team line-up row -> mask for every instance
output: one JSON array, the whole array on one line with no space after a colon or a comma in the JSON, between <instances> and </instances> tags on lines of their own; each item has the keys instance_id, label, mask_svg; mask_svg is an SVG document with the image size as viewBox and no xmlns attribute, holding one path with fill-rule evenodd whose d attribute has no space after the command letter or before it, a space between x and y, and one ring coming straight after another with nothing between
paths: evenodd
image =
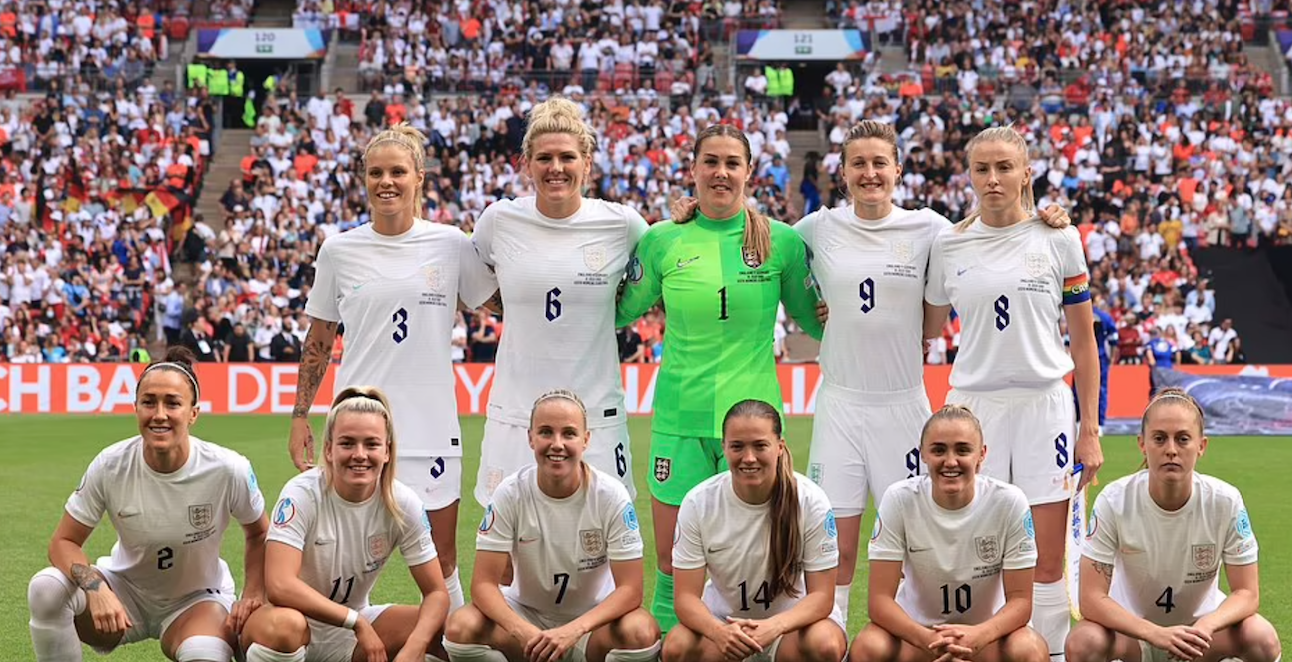
<instances>
[{"instance_id":1,"label":"team line-up row","mask_svg":"<svg viewBox=\"0 0 1292 662\"><path fill-rule=\"evenodd\" d=\"M501 481L478 529L471 604L453 611L424 507L412 489L395 479L399 446L388 401L378 388L350 387L338 394L324 426L324 463L289 480L269 516L251 465L243 456L188 434L197 417L198 385L187 350L173 350L167 361L149 366L138 386L139 436L114 444L96 457L72 497L49 550L55 566L38 572L30 583L31 630L38 661L79 659L82 640L100 651L154 637L171 660L228 662L237 648L251 662L319 660L656 660L844 660L1047 660L1047 642L1030 626L1037 551L1034 520L1022 489L980 474L986 452L981 425L969 408L949 404L924 423L919 448L929 473L897 482L884 493L869 544L869 623L848 646L844 614L833 599L840 552L838 523L824 490L791 468L777 408L755 399L739 402L723 417L722 452L729 469L700 483L684 497L672 546L677 621L662 642L659 623L643 608L643 542L633 502L619 480L582 462L591 439L585 406L575 393L558 389L542 395L533 407L528 435L535 464ZM1148 469L1108 485L1095 503L1082 563L1080 605L1086 617L1065 640L1073 660L1225 659L1271 662L1279 658L1278 634L1257 613L1257 544L1238 490L1193 469L1206 448L1202 411L1183 391L1165 390L1146 409L1140 441ZM423 596L420 606L369 604L369 593L396 546ZM218 550L231 516L246 530L246 582L240 599ZM80 547L106 512L119 529L112 555L91 566ZM1223 564L1231 587L1228 597L1219 591L1218 571Z\"/></svg>"},{"instance_id":2,"label":"team line-up row","mask_svg":"<svg viewBox=\"0 0 1292 662\"><path fill-rule=\"evenodd\" d=\"M983 640L1003 641L1013 617L1029 618L1052 659L1073 644L1090 656L1139 661L1140 651L1104 631L1069 632L1069 595L1062 575L1069 502L1100 470L1101 379L1084 253L1063 209L1035 210L1026 138L1008 127L984 130L966 146L979 209L955 227L930 210L897 209L891 195L901 171L897 135L883 122L862 121L848 135L843 166L852 204L815 213L789 227L746 207L744 190L753 168L748 139L732 125L708 125L693 140L694 205L680 205L674 220L650 227L629 207L582 197L596 141L576 104L554 97L530 111L521 157L537 194L496 203L485 211L472 234L419 220L426 140L414 129L399 125L374 137L363 159L372 223L326 240L318 257L289 448L298 468L328 485L329 472L309 470L317 458L307 416L327 368L335 335L343 322L347 344L336 381L339 389L367 384L384 392L388 427L400 434L396 475L424 515L451 604L462 605L455 536L462 453L448 345L457 304L507 307L474 495L488 507L480 539L509 524L502 501L532 480L530 504L554 511L566 501L542 490L544 468L580 466L568 448L531 453L538 413L582 402L583 427L548 435L592 434L585 459L600 473L563 499L591 499L612 481L636 496L614 331L661 302L668 311L664 358L656 384L649 471L657 565L651 616L666 636L663 654L676 659L742 658L780 642L779 659L843 656L843 631L810 626L834 611L844 615L858 555L860 517L868 499L879 502L878 546L890 535L915 535L880 497L914 477L932 500L938 486L1023 496L1026 538L954 535L955 545L908 537L905 554L972 552L964 564L982 571L917 593L957 629L942 632L873 603L886 588L871 586L870 627L851 648L853 656L970 659L991 655ZM449 618L446 648L451 659L496 659L500 651L543 660L566 650L610 604L637 606L627 594L561 625L558 611L582 576L606 565L619 588L610 534L589 522L560 540L589 557L585 566L486 578L483 583L546 592L554 605L533 615L516 603L504 612L479 587L488 552L478 552L472 607ZM1246 660L1278 657L1273 628L1256 617L1255 559L1203 541L1164 548L1191 551L1189 576L1154 590L1151 603L1192 630L1170 632L1141 619L1128 635L1186 660L1237 649ZM779 432L732 441L731 424L772 426L780 414L756 403L782 403L772 349L778 304L811 336L822 338L822 374L806 483L779 460ZM922 383L921 338L939 333L952 305L962 321L961 348L951 376L952 424L973 426L981 461L931 461L926 451L931 413ZM435 613L429 603L400 619L344 609L365 573L333 569L309 580L300 568L268 577L298 577L300 599L324 598L316 622L355 626L358 655L379 659L378 628L428 619L411 630L429 638ZM797 519L774 511L772 522L800 521L801 528L767 525L761 547L705 545L700 569L686 553L687 516L706 486L733 507L719 522L738 522L752 510L799 506ZM60 583L32 596L74 596L41 604L60 619L103 609L77 609L78 590L102 581L74 542L104 511L75 513L75 495L51 554L56 567L36 578ZM1028 603L996 610L973 583L993 567L1029 574ZM1195 616L1177 597L1215 577L1222 552L1233 591L1212 617ZM252 644L249 660L346 659L303 636ZM513 562L553 540L536 512L530 521L513 520ZM383 559L396 537L328 533L310 551L345 543ZM189 639L172 619L147 626L176 660L212 659L181 650ZM590 659L636 659L656 653L591 638L586 646ZM1175 458L1201 442L1201 410L1196 427L1153 438ZM157 503L196 503L179 525L221 516L209 503L177 495ZM272 516L289 529L311 501L288 495ZM703 603L710 614L735 613L730 623L695 620L706 571L716 593ZM943 455L972 457L974 444L957 428L942 441ZM732 550L761 570L738 575L708 558ZM336 476L381 474L368 454L341 464ZM893 589L915 591L921 573L908 563L906 571L889 569ZM738 498L749 484L779 476L775 493L763 500ZM630 627L609 628L627 646L651 639L634 616ZM232 606L231 624L245 635L251 600ZM304 633L305 619L283 615L272 633ZM141 423L141 436L175 434L170 425ZM334 463L337 443L330 421L323 464ZM833 600L816 601L824 575L834 579ZM73 659L42 654L40 621L32 616L38 659ZM1245 513L1224 523L1251 540ZM1202 490L1187 481L1184 503L1193 510ZM1093 531L1111 527L1110 518L1096 504ZM1063 377L1074 372L1081 422ZM976 608L995 614L979 624L962 617ZM788 600L796 605L773 618L756 618ZM174 564L162 551L137 563ZM248 564L249 581L260 582L260 561ZM1172 536L1208 528L1180 526L1176 517ZM732 446L755 458L732 463ZM261 596L264 586L250 583L243 595ZM1168 474L1188 464L1178 459L1164 463ZM153 369L144 381L180 373ZM539 397L564 388L547 408ZM1032 570L1015 555L1033 553ZM1070 351L1058 328L1066 319ZM804 523L821 506L823 521ZM405 661L422 654L404 645ZM1000 583L996 595L1019 593Z\"/></svg>"}]
</instances>

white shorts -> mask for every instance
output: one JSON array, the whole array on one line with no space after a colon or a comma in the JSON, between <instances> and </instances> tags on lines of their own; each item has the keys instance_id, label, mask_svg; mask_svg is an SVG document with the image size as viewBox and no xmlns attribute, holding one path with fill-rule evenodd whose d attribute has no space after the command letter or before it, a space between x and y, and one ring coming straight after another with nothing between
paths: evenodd
<instances>
[{"instance_id":1,"label":"white shorts","mask_svg":"<svg viewBox=\"0 0 1292 662\"><path fill-rule=\"evenodd\" d=\"M863 393L824 383L818 392L810 454L808 476L826 492L837 517L854 517L863 514L869 496L878 505L886 489L893 483L928 472L919 453L919 434L931 413L926 392L923 387L895 393Z\"/></svg>"},{"instance_id":2,"label":"white shorts","mask_svg":"<svg viewBox=\"0 0 1292 662\"><path fill-rule=\"evenodd\" d=\"M530 608L518 602L513 597L503 594L509 607L529 623L543 630L551 629L563 626L575 619L563 620ZM560 662L586 662L586 651L592 632L586 632L560 660Z\"/></svg>"},{"instance_id":3,"label":"white shorts","mask_svg":"<svg viewBox=\"0 0 1292 662\"><path fill-rule=\"evenodd\" d=\"M192 606L204 602L217 602L229 613L236 599L236 590L232 576L226 563L220 559L220 578L215 586L194 592L174 600L159 600L139 590L118 574L96 565L125 610L132 625L116 646L105 648L93 647L96 652L106 655L119 646L151 639L160 640L174 621ZM107 561L107 557L99 559L99 564Z\"/></svg>"},{"instance_id":4,"label":"white shorts","mask_svg":"<svg viewBox=\"0 0 1292 662\"><path fill-rule=\"evenodd\" d=\"M474 494L480 506L487 506L494 491L504 478L535 462L533 451L529 446L528 429L488 418L485 425L479 469ZM619 478L627 489L631 498L635 499L636 491L632 468L631 442L626 421L621 425L592 429L589 446L583 457L590 466Z\"/></svg>"},{"instance_id":5,"label":"white shorts","mask_svg":"<svg viewBox=\"0 0 1292 662\"><path fill-rule=\"evenodd\" d=\"M396 476L398 480L414 490L422 502L424 510L437 511L446 508L460 499L462 475L462 458L449 456L405 455L401 453L397 458L396 467Z\"/></svg>"},{"instance_id":6,"label":"white shorts","mask_svg":"<svg viewBox=\"0 0 1292 662\"><path fill-rule=\"evenodd\" d=\"M351 630L307 618L310 630L310 640L306 652L306 662L350 662L357 642L355 633ZM371 605L357 610L361 617L371 623L375 622L390 605Z\"/></svg>"},{"instance_id":7,"label":"white shorts","mask_svg":"<svg viewBox=\"0 0 1292 662\"><path fill-rule=\"evenodd\" d=\"M970 392L951 390L947 397L947 403L966 406L976 415L982 425L987 451L982 474L1014 484L1023 490L1031 505L1067 502L1072 494L1068 482L1075 459L1076 429L1075 407L1071 390L1064 382L1050 388L1027 391L1018 390L996 393Z\"/></svg>"}]
</instances>

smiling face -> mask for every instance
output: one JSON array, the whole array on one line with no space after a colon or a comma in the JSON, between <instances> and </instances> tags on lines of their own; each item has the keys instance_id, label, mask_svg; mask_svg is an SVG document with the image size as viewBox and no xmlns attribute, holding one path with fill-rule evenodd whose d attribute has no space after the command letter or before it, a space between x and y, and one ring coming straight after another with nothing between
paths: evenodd
<instances>
[{"instance_id":1,"label":"smiling face","mask_svg":"<svg viewBox=\"0 0 1292 662\"><path fill-rule=\"evenodd\" d=\"M194 388L188 377L176 369L164 367L150 370L141 381L137 391L135 407L139 432L147 447L157 452L168 453L187 442L189 428L198 418L198 409L194 400Z\"/></svg>"},{"instance_id":2,"label":"smiling face","mask_svg":"<svg viewBox=\"0 0 1292 662\"><path fill-rule=\"evenodd\" d=\"M587 428L584 413L575 402L561 398L553 398L539 403L532 414L529 432L529 440L540 473L560 483L571 478L581 470L582 459L591 436Z\"/></svg>"},{"instance_id":3,"label":"smiling face","mask_svg":"<svg viewBox=\"0 0 1292 662\"><path fill-rule=\"evenodd\" d=\"M526 162L527 171L535 185L538 197L542 201L552 206L558 206L581 196L584 182L591 168L591 161L580 150L580 141L576 136L566 133L554 132L535 137L531 144L531 154Z\"/></svg>"},{"instance_id":4,"label":"smiling face","mask_svg":"<svg viewBox=\"0 0 1292 662\"><path fill-rule=\"evenodd\" d=\"M1191 480L1197 463L1204 453L1208 444L1196 411L1185 401L1179 398L1165 398L1153 403L1143 421L1143 427L1138 443L1147 463L1151 481L1167 483L1183 483Z\"/></svg>"},{"instance_id":5,"label":"smiling face","mask_svg":"<svg viewBox=\"0 0 1292 662\"><path fill-rule=\"evenodd\" d=\"M894 146L879 138L861 138L846 144L843 165L843 175L851 197L855 204L865 206L882 206L891 202L892 196L896 183L902 172L901 167L896 158Z\"/></svg>"},{"instance_id":6,"label":"smiling face","mask_svg":"<svg viewBox=\"0 0 1292 662\"><path fill-rule=\"evenodd\" d=\"M965 419L948 418L931 422L921 443L921 454L928 468L934 491L950 496L959 495L971 489L986 453L986 449L980 434L971 421Z\"/></svg>"},{"instance_id":7,"label":"smiling face","mask_svg":"<svg viewBox=\"0 0 1292 662\"><path fill-rule=\"evenodd\" d=\"M385 217L397 217L416 212L418 193L421 189L424 173L416 170L414 159L408 149L394 142L376 146L367 153L365 179L369 201L374 213Z\"/></svg>"},{"instance_id":8,"label":"smiling face","mask_svg":"<svg viewBox=\"0 0 1292 662\"><path fill-rule=\"evenodd\" d=\"M724 426L723 451L732 475L733 484L747 493L761 493L772 488L776 480L777 464L785 445L784 440L775 432L773 419L761 416L734 416Z\"/></svg>"},{"instance_id":9,"label":"smiling face","mask_svg":"<svg viewBox=\"0 0 1292 662\"><path fill-rule=\"evenodd\" d=\"M739 139L724 135L705 137L697 149L698 154L692 170L701 211L712 218L727 218L735 215L743 206L745 184L752 174L747 145Z\"/></svg>"},{"instance_id":10,"label":"smiling face","mask_svg":"<svg viewBox=\"0 0 1292 662\"><path fill-rule=\"evenodd\" d=\"M1022 191L1024 186L1030 186L1031 170L1026 160L1026 155L1016 146L1000 140L988 140L974 146L969 155L971 183L984 212L997 216L1008 214L1021 206Z\"/></svg>"},{"instance_id":11,"label":"smiling face","mask_svg":"<svg viewBox=\"0 0 1292 662\"><path fill-rule=\"evenodd\" d=\"M380 413L350 411L337 414L332 430L332 435L325 448L325 457L334 485L347 493L361 493L364 499L375 492L385 466L389 460L389 443L386 420Z\"/></svg>"}]
</instances>

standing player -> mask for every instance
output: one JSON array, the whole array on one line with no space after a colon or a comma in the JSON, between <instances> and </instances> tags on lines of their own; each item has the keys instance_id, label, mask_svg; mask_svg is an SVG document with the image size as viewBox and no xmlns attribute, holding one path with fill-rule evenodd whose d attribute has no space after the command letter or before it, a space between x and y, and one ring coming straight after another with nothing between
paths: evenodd
<instances>
[{"instance_id":1,"label":"standing player","mask_svg":"<svg viewBox=\"0 0 1292 662\"><path fill-rule=\"evenodd\" d=\"M82 659L82 641L104 655L121 645L158 638L164 656L177 662L227 662L234 654L233 644L243 625L264 600L263 565L268 520L253 468L244 456L188 434L198 417L199 388L190 351L172 346L163 361L146 367L137 384L135 404L139 435L106 448L93 460L70 499L48 549L52 566L37 573L29 583L30 631L37 662L76 662ZM241 523L246 539L244 597L238 601L228 565L219 557L222 537L232 518ZM110 555L90 565L82 546L106 513L118 536Z\"/></svg>"},{"instance_id":2,"label":"standing player","mask_svg":"<svg viewBox=\"0 0 1292 662\"><path fill-rule=\"evenodd\" d=\"M422 207L425 137L415 129L402 124L378 133L368 145L364 158L364 172L372 222L328 239L319 250L315 278L306 309L312 321L303 349L289 445L293 461L302 472L314 463L314 441L307 416L328 367L338 324L345 322L345 350L335 382L336 393L351 385L375 385L388 395L401 443L397 478L415 491L426 509L453 608L464 602L456 564L456 529L461 486L461 439L450 350L453 325L459 300L474 309L496 291L496 283L461 229L416 218Z\"/></svg>"},{"instance_id":3,"label":"standing player","mask_svg":"<svg viewBox=\"0 0 1292 662\"><path fill-rule=\"evenodd\" d=\"M774 330L780 302L810 336L820 339L823 327L816 317L816 296L803 242L790 227L745 207L745 185L752 172L750 146L743 132L730 125L715 124L698 133L692 169L698 200L698 217L691 223L661 222L645 234L628 269L627 283L616 314L616 326L628 326L662 299L666 307L665 350L655 389L651 447L652 507L658 566L652 612L666 631L675 622L670 542L682 498L695 485L725 469L721 440L723 415L734 403L750 397L773 403L783 403L773 352Z\"/></svg>"},{"instance_id":4,"label":"standing player","mask_svg":"<svg viewBox=\"0 0 1292 662\"><path fill-rule=\"evenodd\" d=\"M337 395L328 415L324 435L324 464L291 478L279 495L266 552L266 583L271 606L257 611L248 622L242 637L247 662L347 662L352 659L425 662L428 649L443 657L439 643L450 603L420 497L395 479L396 436L390 408L380 389L350 386ZM368 599L383 567L397 546L422 596L421 606L371 605Z\"/></svg>"},{"instance_id":5,"label":"standing player","mask_svg":"<svg viewBox=\"0 0 1292 662\"><path fill-rule=\"evenodd\" d=\"M1018 487L978 474L987 452L978 420L967 408L949 404L928 419L921 434L920 449L929 473L893 484L880 503L869 547L869 574L868 611L871 622L856 637L850 649L851 662L927 662L944 657L981 662L1046 662L1046 642L1027 625L1032 613L1032 577L1037 558L1031 515L1026 497Z\"/></svg>"},{"instance_id":6,"label":"standing player","mask_svg":"<svg viewBox=\"0 0 1292 662\"><path fill-rule=\"evenodd\" d=\"M1051 655L1060 658L1070 625L1068 590L1063 578L1070 498L1094 478L1103 461L1097 421L1099 370L1084 253L1075 227L1056 233L1036 219L1026 140L1009 126L979 132L967 145L971 183L980 203L967 219L940 234L932 246L925 299L935 309L925 318L925 338L939 335L951 304L962 319L961 348L951 371L948 403L964 405L976 413L994 450L985 461L984 474L1021 486L1032 507L1038 549L1033 624L1046 640ZM1063 378L1073 369L1083 411L1080 428L1076 429L1073 399ZM1059 328L1060 316L1065 317L1071 338L1071 356L1066 352ZM1078 485L1071 484L1078 467L1083 467Z\"/></svg>"},{"instance_id":7,"label":"standing player","mask_svg":"<svg viewBox=\"0 0 1292 662\"><path fill-rule=\"evenodd\" d=\"M815 483L793 471L778 409L762 401L744 400L731 407L723 422L723 452L731 469L706 480L686 495L679 514L673 554L677 590L676 604L679 623L665 638L664 661L713 662L751 658L763 661L839 662L848 648L842 613L833 602L834 576L838 560L836 522L826 495Z\"/></svg>"},{"instance_id":8,"label":"standing player","mask_svg":"<svg viewBox=\"0 0 1292 662\"><path fill-rule=\"evenodd\" d=\"M1182 389L1165 388L1146 407L1138 441L1147 469L1114 481L1098 495L1089 524L1080 577L1080 604L1083 617L1067 640L1067 657L1074 662L1166 662L1170 660L1215 661L1236 657L1246 662L1273 662L1281 657L1281 644L1273 625L1259 614L1258 547L1241 493L1232 485L1194 470L1207 447L1202 409ZM1219 589L1219 571L1222 566L1231 592L1227 596Z\"/></svg>"},{"instance_id":9,"label":"standing player","mask_svg":"<svg viewBox=\"0 0 1292 662\"><path fill-rule=\"evenodd\" d=\"M535 462L503 480L495 491L478 531L471 604L451 615L444 644L452 662L584 662L650 662L659 656L659 628L642 606L643 585L642 543L637 515L625 488L614 476L590 467L582 459L590 438L584 405L572 391L556 390L541 395L532 407L529 442ZM513 567L515 580L509 586L499 587L508 566Z\"/></svg>"},{"instance_id":10,"label":"standing player","mask_svg":"<svg viewBox=\"0 0 1292 662\"><path fill-rule=\"evenodd\" d=\"M648 226L639 213L627 206L581 196L595 152L596 137L586 124L578 104L555 96L531 109L522 148L525 166L538 195L498 201L484 210L472 236L479 255L495 271L509 331L501 337L474 497L484 506L501 480L532 463L527 431L532 404L539 395L558 387L571 389L589 403L591 414L588 427L597 435L586 456L592 466L618 478L635 498L628 427L614 325L616 290L631 253Z\"/></svg>"}]
</instances>

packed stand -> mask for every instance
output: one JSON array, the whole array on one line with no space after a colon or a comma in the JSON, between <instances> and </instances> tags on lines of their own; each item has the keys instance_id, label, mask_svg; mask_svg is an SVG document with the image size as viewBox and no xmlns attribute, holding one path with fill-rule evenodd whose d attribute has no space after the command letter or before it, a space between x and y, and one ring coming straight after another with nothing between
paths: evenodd
<instances>
[{"instance_id":1,"label":"packed stand","mask_svg":"<svg viewBox=\"0 0 1292 662\"><path fill-rule=\"evenodd\" d=\"M192 0L158 0L143 2L127 2L116 0L95 3L92 8L81 2L43 3L20 0L8 3L0 11L0 87L34 91L59 90L77 87L82 82L89 82L99 90L108 90L119 80L132 87L149 76L162 51L163 28L166 17L188 15Z\"/></svg>"},{"instance_id":2,"label":"packed stand","mask_svg":"<svg viewBox=\"0 0 1292 662\"><path fill-rule=\"evenodd\" d=\"M170 84L159 90L147 81L130 95L122 88L114 94L89 92L88 86L26 104L10 93L0 104L0 129L3 133L0 166L0 360L16 363L107 362L144 359L150 342L160 335L163 305L175 295L172 265L188 258L182 202L195 195L209 151L211 105L181 97Z\"/></svg>"},{"instance_id":3,"label":"packed stand","mask_svg":"<svg viewBox=\"0 0 1292 662\"><path fill-rule=\"evenodd\" d=\"M435 91L494 92L532 88L544 95L551 91L572 94L575 88L590 95L598 90L647 90L660 95L686 98L712 84L713 46L727 40L740 27L773 27L779 23L780 6L773 0L687 2L682 0L631 0L531 3L497 0L482 4L444 1L415 6L410 3L383 3L356 16L339 7L333 14L346 14L337 23L357 23L361 37L359 69L365 88L417 96ZM315 22L323 20L316 0L304 0L300 14Z\"/></svg>"}]
</instances>

